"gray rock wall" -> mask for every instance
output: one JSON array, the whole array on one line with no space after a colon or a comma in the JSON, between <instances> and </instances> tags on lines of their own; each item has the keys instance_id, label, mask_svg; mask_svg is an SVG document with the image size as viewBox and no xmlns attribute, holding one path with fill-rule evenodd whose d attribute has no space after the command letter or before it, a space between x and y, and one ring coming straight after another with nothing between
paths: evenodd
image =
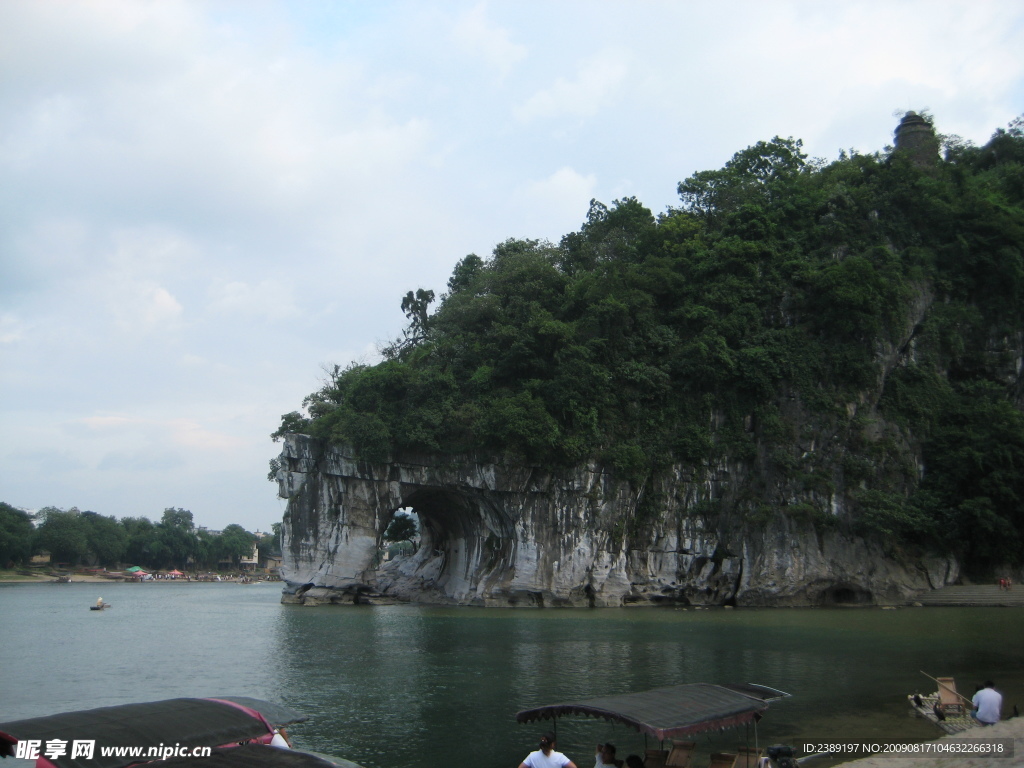
<instances>
[{"instance_id":1,"label":"gray rock wall","mask_svg":"<svg viewBox=\"0 0 1024 768\"><path fill-rule=\"evenodd\" d=\"M349 450L297 434L285 437L278 477L280 495L289 500L283 530L285 601L312 604L324 602L374 602L391 599L490 606L617 606L630 604L757 605L886 604L907 602L920 591L948 584L958 577L957 563L940 559L898 561L866 541L776 513L757 523L734 514L709 514L707 501L719 503L717 509L735 508L729 497L748 473L743 466L714 468L698 478L679 467L639 490L590 464L557 474L527 466L442 457L397 457L388 465L359 462ZM412 507L421 518L422 536L417 553L379 565L383 533L397 509ZM831 506L841 508L841 499L829 499Z\"/></svg>"}]
</instances>

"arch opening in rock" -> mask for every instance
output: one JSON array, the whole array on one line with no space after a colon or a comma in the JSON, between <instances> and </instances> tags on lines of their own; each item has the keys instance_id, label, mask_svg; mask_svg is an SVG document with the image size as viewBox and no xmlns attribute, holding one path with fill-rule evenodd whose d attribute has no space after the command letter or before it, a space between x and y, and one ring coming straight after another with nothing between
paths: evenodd
<instances>
[{"instance_id":1,"label":"arch opening in rock","mask_svg":"<svg viewBox=\"0 0 1024 768\"><path fill-rule=\"evenodd\" d=\"M418 514L412 507L402 507L395 510L382 527L381 557L378 562L386 562L397 557L408 557L416 553L419 549L422 538L422 523Z\"/></svg>"},{"instance_id":2,"label":"arch opening in rock","mask_svg":"<svg viewBox=\"0 0 1024 768\"><path fill-rule=\"evenodd\" d=\"M512 565L515 545L513 524L504 511L490 504L482 497L441 488L417 488L402 497L401 506L392 511L383 526L384 531L397 513L410 513L418 519L419 540L415 551L407 556L391 558L378 571L377 586L382 593L409 600L444 599L462 602L490 591L495 579L506 578Z\"/></svg>"}]
</instances>

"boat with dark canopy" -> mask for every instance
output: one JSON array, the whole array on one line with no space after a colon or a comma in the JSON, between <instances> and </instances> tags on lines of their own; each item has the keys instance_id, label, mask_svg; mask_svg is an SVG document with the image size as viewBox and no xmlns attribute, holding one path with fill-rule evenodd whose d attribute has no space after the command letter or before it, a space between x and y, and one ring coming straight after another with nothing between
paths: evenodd
<instances>
[{"instance_id":1,"label":"boat with dark canopy","mask_svg":"<svg viewBox=\"0 0 1024 768\"><path fill-rule=\"evenodd\" d=\"M251 744L231 748L215 749L210 756L203 758L171 758L160 762L160 768L197 768L197 760L201 760L201 768L339 768L339 766L355 766L355 764L344 761L329 760L311 753L289 750L258 744Z\"/></svg>"},{"instance_id":2,"label":"boat with dark canopy","mask_svg":"<svg viewBox=\"0 0 1024 768\"><path fill-rule=\"evenodd\" d=\"M16 756L18 741L35 741L39 749L35 768L124 768L159 760L161 768L201 765L205 768L228 768L243 764L259 768L333 768L356 765L346 761L269 746L277 728L307 720L305 716L284 705L247 697L217 697L213 698L182 698L105 707L0 723L0 757ZM179 757L164 752L172 745L189 748L210 747L211 755L207 757ZM77 754L71 747L76 742L93 742L91 755ZM47 754L47 743L61 744L60 754ZM140 752L132 753L122 748L143 748Z\"/></svg>"},{"instance_id":3,"label":"boat with dark canopy","mask_svg":"<svg viewBox=\"0 0 1024 768\"><path fill-rule=\"evenodd\" d=\"M625 724L660 741L712 730L717 730L757 722L771 702L791 695L766 686L752 684L724 684L692 683L666 687L640 692L598 697L549 705L520 711L515 717L519 723L550 719L569 714L585 715Z\"/></svg>"}]
</instances>

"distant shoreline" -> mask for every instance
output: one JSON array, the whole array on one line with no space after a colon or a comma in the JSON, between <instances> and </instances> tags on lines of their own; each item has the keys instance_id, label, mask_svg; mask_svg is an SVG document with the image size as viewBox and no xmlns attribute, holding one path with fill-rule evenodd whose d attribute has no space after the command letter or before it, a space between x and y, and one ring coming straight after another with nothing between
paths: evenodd
<instances>
[{"instance_id":1,"label":"distant shoreline","mask_svg":"<svg viewBox=\"0 0 1024 768\"><path fill-rule=\"evenodd\" d=\"M48 574L44 576L14 576L6 575L0 576L0 584L8 584L87 583L103 584L134 583L134 579L126 578L113 578L84 574L74 574L69 582L58 582L56 577ZM197 584L240 583L237 578L222 576L220 581L205 579L154 579L143 582L149 584ZM263 579L255 579L246 583L258 583L263 582L278 583L282 582Z\"/></svg>"}]
</instances>

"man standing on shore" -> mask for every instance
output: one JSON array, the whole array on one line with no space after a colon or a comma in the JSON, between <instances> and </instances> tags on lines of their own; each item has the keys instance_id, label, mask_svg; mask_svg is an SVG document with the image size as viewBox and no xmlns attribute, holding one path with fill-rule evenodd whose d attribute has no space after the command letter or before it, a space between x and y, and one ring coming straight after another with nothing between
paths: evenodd
<instances>
[{"instance_id":1,"label":"man standing on shore","mask_svg":"<svg viewBox=\"0 0 1024 768\"><path fill-rule=\"evenodd\" d=\"M971 714L981 725L992 725L1000 721L1001 717L1002 695L994 689L994 682L986 681L983 687L975 693L972 699L973 709Z\"/></svg>"}]
</instances>

